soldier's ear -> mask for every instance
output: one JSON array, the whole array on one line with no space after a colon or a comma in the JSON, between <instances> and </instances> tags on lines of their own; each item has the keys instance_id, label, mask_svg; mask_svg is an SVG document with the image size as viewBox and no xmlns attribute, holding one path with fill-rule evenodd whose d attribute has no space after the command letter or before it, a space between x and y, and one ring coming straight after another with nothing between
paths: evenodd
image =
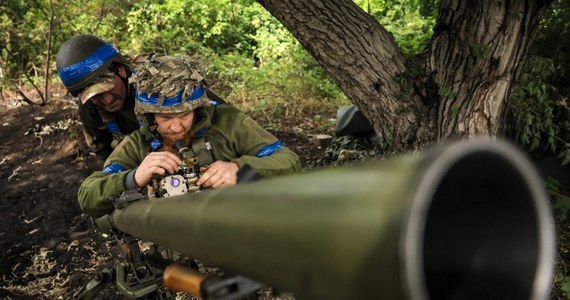
<instances>
[{"instance_id":1,"label":"soldier's ear","mask_svg":"<svg viewBox=\"0 0 570 300\"><path fill-rule=\"evenodd\" d=\"M127 78L127 72L124 66L120 65L122 66L119 66L117 71L120 76L120 77L125 78Z\"/></svg>"}]
</instances>

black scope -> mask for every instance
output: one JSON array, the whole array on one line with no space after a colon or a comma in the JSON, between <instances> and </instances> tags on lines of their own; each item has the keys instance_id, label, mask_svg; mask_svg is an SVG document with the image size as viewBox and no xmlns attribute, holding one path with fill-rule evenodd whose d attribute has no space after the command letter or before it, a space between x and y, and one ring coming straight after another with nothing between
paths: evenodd
<instances>
[{"instance_id":1,"label":"black scope","mask_svg":"<svg viewBox=\"0 0 570 300\"><path fill-rule=\"evenodd\" d=\"M187 164L188 163L196 164L197 160L192 150L186 146L184 140L178 140L173 143L173 148L179 151L179 153L184 160L188 160Z\"/></svg>"}]
</instances>

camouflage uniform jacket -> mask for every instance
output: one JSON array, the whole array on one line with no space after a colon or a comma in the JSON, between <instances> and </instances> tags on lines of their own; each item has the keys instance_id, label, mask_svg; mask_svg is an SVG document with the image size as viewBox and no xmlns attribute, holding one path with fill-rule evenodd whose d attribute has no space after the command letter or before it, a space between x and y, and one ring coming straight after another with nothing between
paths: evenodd
<instances>
[{"instance_id":1,"label":"camouflage uniform jacket","mask_svg":"<svg viewBox=\"0 0 570 300\"><path fill-rule=\"evenodd\" d=\"M240 168L247 164L265 177L301 171L300 160L296 154L281 144L273 135L263 129L253 120L232 106L224 105L196 109L197 120L191 131L192 136L204 135L211 144L214 161L218 160L235 162ZM114 205L107 199L118 195L125 190L125 180L130 170L134 170L154 148L158 151L162 150L163 146L158 144L156 139L152 140L148 133L148 125L146 121L141 128L125 138L107 159L103 171L96 171L83 182L78 193L79 202L83 212L94 217L99 217L112 211Z\"/></svg>"},{"instance_id":2,"label":"camouflage uniform jacket","mask_svg":"<svg viewBox=\"0 0 570 300\"><path fill-rule=\"evenodd\" d=\"M139 123L134 112L134 88L130 86L123 108L120 112L111 113L104 110L89 101L84 105L79 100L79 114L89 146L94 147L97 155L104 158L108 157L113 150L114 146L120 142L124 136L131 133L139 128Z\"/></svg>"}]
</instances>

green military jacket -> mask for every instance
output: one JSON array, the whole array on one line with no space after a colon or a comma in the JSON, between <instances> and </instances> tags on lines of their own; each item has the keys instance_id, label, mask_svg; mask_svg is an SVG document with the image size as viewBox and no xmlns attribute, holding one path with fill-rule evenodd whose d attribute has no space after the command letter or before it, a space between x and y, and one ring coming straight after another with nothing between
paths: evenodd
<instances>
[{"instance_id":1,"label":"green military jacket","mask_svg":"<svg viewBox=\"0 0 570 300\"><path fill-rule=\"evenodd\" d=\"M301 165L298 156L291 150L282 146L274 136L259 126L254 120L230 105L202 107L196 110L198 118L191 131L192 136L203 134L212 146L212 154L214 161L218 160L235 162L240 168L247 164L257 171L261 176L266 177L301 171ZM147 126L143 125L140 130L135 131L124 139L111 154L107 159L103 171L97 171L84 180L79 189L78 194L79 203L83 212L93 217L100 217L112 211L113 205L109 199L117 196L125 190L125 179L129 171L136 169L143 160L155 147L157 152L163 150L163 145L157 146L157 139L153 140L149 137Z\"/></svg>"}]
</instances>

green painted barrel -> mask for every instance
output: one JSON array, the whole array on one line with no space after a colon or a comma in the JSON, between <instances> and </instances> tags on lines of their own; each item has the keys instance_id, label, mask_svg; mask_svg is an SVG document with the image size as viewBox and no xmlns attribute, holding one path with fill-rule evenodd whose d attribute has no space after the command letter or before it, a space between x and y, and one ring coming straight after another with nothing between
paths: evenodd
<instances>
[{"instance_id":1,"label":"green painted barrel","mask_svg":"<svg viewBox=\"0 0 570 300\"><path fill-rule=\"evenodd\" d=\"M515 148L506 143L487 139L474 139L446 145L419 154L402 156L349 168L330 169L264 180L232 187L156 200L143 200L114 211L111 217L113 223L119 230L177 251L223 269L242 274L280 289L292 292L301 299L547 299L551 282L555 250L554 228L548 201L540 179L528 160Z\"/></svg>"}]
</instances>

